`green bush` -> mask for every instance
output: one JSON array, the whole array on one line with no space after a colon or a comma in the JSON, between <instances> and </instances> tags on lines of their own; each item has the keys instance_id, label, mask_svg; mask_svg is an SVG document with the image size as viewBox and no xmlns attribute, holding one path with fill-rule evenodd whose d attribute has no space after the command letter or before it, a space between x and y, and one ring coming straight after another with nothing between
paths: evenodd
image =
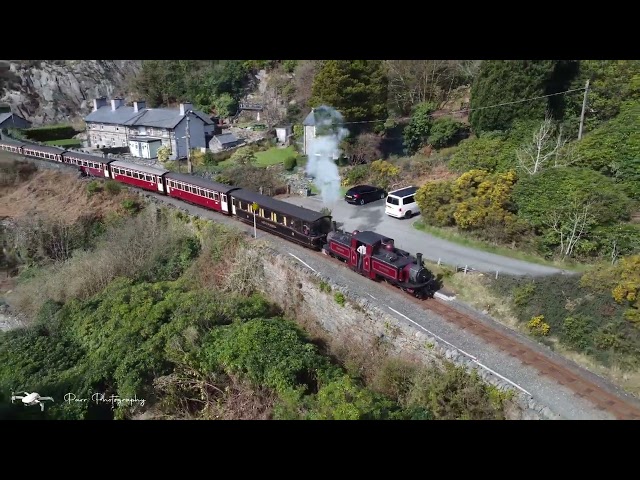
<instances>
[{"instance_id":1,"label":"green bush","mask_svg":"<svg viewBox=\"0 0 640 480\"><path fill-rule=\"evenodd\" d=\"M289 156L284 159L284 167L287 171L291 171L295 168L297 164L297 160L295 156Z\"/></svg>"},{"instance_id":2,"label":"green bush","mask_svg":"<svg viewBox=\"0 0 640 480\"><path fill-rule=\"evenodd\" d=\"M359 165L350 169L346 174L344 182L347 186L356 185L366 178L370 172L370 165Z\"/></svg>"},{"instance_id":3,"label":"green bush","mask_svg":"<svg viewBox=\"0 0 640 480\"><path fill-rule=\"evenodd\" d=\"M140 203L137 201L133 199L124 199L121 204L124 209L129 213L133 214L140 210Z\"/></svg>"},{"instance_id":4,"label":"green bush","mask_svg":"<svg viewBox=\"0 0 640 480\"><path fill-rule=\"evenodd\" d=\"M100 181L95 180L93 180L87 184L87 191L89 196L92 196L93 194L101 192L103 190L103 186Z\"/></svg>"},{"instance_id":5,"label":"green bush","mask_svg":"<svg viewBox=\"0 0 640 480\"><path fill-rule=\"evenodd\" d=\"M446 117L435 120L430 130L429 129L428 143L439 149L450 146L456 143L465 131L464 125L460 122L452 118Z\"/></svg>"},{"instance_id":6,"label":"green bush","mask_svg":"<svg viewBox=\"0 0 640 480\"><path fill-rule=\"evenodd\" d=\"M340 292L336 292L334 296L335 302L342 306L344 306L345 305L346 299L344 295Z\"/></svg>"},{"instance_id":7,"label":"green bush","mask_svg":"<svg viewBox=\"0 0 640 480\"><path fill-rule=\"evenodd\" d=\"M104 190L109 193L113 195L116 195L122 191L122 186L119 182L111 180L107 180L104 186Z\"/></svg>"}]
</instances>

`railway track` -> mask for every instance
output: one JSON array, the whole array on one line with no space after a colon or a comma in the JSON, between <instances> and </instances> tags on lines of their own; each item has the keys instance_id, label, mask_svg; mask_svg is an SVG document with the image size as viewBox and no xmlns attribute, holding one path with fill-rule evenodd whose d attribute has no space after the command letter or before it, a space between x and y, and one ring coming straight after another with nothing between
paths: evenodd
<instances>
[{"instance_id":1,"label":"railway track","mask_svg":"<svg viewBox=\"0 0 640 480\"><path fill-rule=\"evenodd\" d=\"M640 408L633 403L609 392L594 382L529 347L515 338L487 325L470 315L459 311L453 307L444 303L437 299L421 300L405 293L406 299L426 310L430 310L456 325L461 329L473 334L522 362L526 366L530 366L537 370L541 376L546 376L573 391L575 395L589 401L598 409L609 412L618 419L625 420L640 420ZM310 250L309 253L329 261L338 263L344 268L350 268L338 259ZM398 293L398 288L385 282L379 282L385 287ZM49 162L35 161L41 165L50 165ZM57 168L64 167L70 167L69 165L55 164Z\"/></svg>"},{"instance_id":2,"label":"railway track","mask_svg":"<svg viewBox=\"0 0 640 480\"><path fill-rule=\"evenodd\" d=\"M418 299L409 294L405 294L407 300L424 310L428 310L444 318L454 324L459 328L474 335L495 346L500 350L517 359L524 365L537 369L538 375L549 377L559 384L573 391L575 395L592 403L597 409L608 412L620 420L640 420L640 408L632 403L609 392L594 382L575 372L563 365L536 351L515 338L485 324L471 315L464 313L436 298L425 300ZM318 256L340 264L344 267L350 268L340 260L318 252L312 252ZM379 282L383 287L396 292L400 291L396 286L383 282Z\"/></svg>"}]
</instances>

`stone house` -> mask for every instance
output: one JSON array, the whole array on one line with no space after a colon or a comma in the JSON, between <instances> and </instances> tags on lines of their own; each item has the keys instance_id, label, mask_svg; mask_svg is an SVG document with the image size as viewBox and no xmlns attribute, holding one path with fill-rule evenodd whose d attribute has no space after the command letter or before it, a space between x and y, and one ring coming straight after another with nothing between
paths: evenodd
<instances>
[{"instance_id":1,"label":"stone house","mask_svg":"<svg viewBox=\"0 0 640 480\"><path fill-rule=\"evenodd\" d=\"M157 157L157 150L162 146L168 146L171 150L170 159L183 158L187 156L186 133L188 123L191 149L201 149L207 147L206 139L215 129L214 121L202 112L194 110L191 103L181 103L178 108L146 108L145 101L135 101L132 106L126 106L123 99L113 98L109 103L105 97L94 99L94 110L84 118L87 125L87 138L90 146L97 148L129 147L131 155L148 159Z\"/></svg>"}]
</instances>

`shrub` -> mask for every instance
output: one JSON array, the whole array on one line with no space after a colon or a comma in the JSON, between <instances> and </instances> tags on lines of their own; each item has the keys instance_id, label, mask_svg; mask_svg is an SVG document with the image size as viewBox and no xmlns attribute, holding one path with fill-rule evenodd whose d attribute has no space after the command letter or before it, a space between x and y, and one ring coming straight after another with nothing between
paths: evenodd
<instances>
[{"instance_id":1,"label":"shrub","mask_svg":"<svg viewBox=\"0 0 640 480\"><path fill-rule=\"evenodd\" d=\"M93 180L87 184L87 189L88 195L90 198L93 194L101 192L103 188L103 186L99 181L95 180Z\"/></svg>"},{"instance_id":2,"label":"shrub","mask_svg":"<svg viewBox=\"0 0 640 480\"><path fill-rule=\"evenodd\" d=\"M334 296L335 302L344 307L346 299L345 297L341 292L336 292Z\"/></svg>"},{"instance_id":3,"label":"shrub","mask_svg":"<svg viewBox=\"0 0 640 480\"><path fill-rule=\"evenodd\" d=\"M465 130L464 125L460 122L448 117L436 119L429 132L428 142L436 148L443 148L455 144L457 140L461 137Z\"/></svg>"},{"instance_id":4,"label":"shrub","mask_svg":"<svg viewBox=\"0 0 640 480\"><path fill-rule=\"evenodd\" d=\"M287 171L291 171L295 168L297 164L297 160L295 156L289 156L284 159L284 167Z\"/></svg>"},{"instance_id":5,"label":"shrub","mask_svg":"<svg viewBox=\"0 0 640 480\"><path fill-rule=\"evenodd\" d=\"M112 180L108 180L105 184L104 186L104 190L109 193L113 195L116 195L121 192L122 188L121 184L117 182Z\"/></svg>"},{"instance_id":6,"label":"shrub","mask_svg":"<svg viewBox=\"0 0 640 480\"><path fill-rule=\"evenodd\" d=\"M536 336L547 336L550 331L550 325L544 322L544 315L540 315L535 317L534 317L528 322L527 327L532 334Z\"/></svg>"},{"instance_id":7,"label":"shrub","mask_svg":"<svg viewBox=\"0 0 640 480\"><path fill-rule=\"evenodd\" d=\"M140 204L137 200L133 199L124 199L121 204L122 206L125 210L126 211L131 214L136 213L140 208Z\"/></svg>"},{"instance_id":8,"label":"shrub","mask_svg":"<svg viewBox=\"0 0 640 480\"><path fill-rule=\"evenodd\" d=\"M327 283L323 281L321 281L319 287L320 291L328 293L330 293L332 289L331 290L331 286Z\"/></svg>"},{"instance_id":9,"label":"shrub","mask_svg":"<svg viewBox=\"0 0 640 480\"><path fill-rule=\"evenodd\" d=\"M355 185L359 183L367 177L370 171L369 165L358 165L348 170L344 179L342 183L344 187L345 186L351 186Z\"/></svg>"}]
</instances>

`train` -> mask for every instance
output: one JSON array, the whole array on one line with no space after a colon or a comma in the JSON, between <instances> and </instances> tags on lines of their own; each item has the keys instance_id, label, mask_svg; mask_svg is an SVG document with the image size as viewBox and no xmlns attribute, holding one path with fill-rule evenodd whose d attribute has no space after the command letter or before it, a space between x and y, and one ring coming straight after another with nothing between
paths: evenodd
<instances>
[{"instance_id":1,"label":"train","mask_svg":"<svg viewBox=\"0 0 640 480\"><path fill-rule=\"evenodd\" d=\"M384 280L419 298L431 297L437 289L437 282L432 272L425 267L420 253L414 255L395 247L393 239L371 231L346 232L338 229L331 215L294 205L247 189L215 182L193 175L178 173L159 167L143 165L19 140L4 138L0 140L0 150L28 157L75 166L85 176L109 179L141 189L170 197L232 217L244 223L252 225L286 240L335 258L347 264L354 271L373 280Z\"/></svg>"}]
</instances>

